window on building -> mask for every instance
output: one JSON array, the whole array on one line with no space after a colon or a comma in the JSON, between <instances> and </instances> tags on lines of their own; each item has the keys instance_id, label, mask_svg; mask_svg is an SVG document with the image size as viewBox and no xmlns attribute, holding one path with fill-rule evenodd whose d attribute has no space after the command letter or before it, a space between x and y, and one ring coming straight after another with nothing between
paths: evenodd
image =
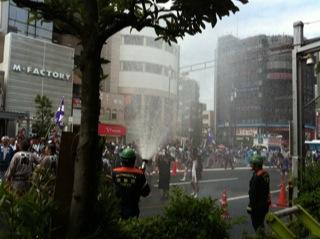
<instances>
[{"instance_id":1,"label":"window on building","mask_svg":"<svg viewBox=\"0 0 320 239\"><path fill-rule=\"evenodd\" d=\"M143 70L143 64L142 62L130 61L122 61L121 64L121 70L124 71L135 71L142 72Z\"/></svg>"},{"instance_id":2,"label":"window on building","mask_svg":"<svg viewBox=\"0 0 320 239\"><path fill-rule=\"evenodd\" d=\"M174 52L174 47L169 45L170 44L165 44L165 51L167 51L173 54Z\"/></svg>"},{"instance_id":3,"label":"window on building","mask_svg":"<svg viewBox=\"0 0 320 239\"><path fill-rule=\"evenodd\" d=\"M150 47L159 48L157 49L162 49L163 41L161 40L155 40L155 38L150 37L146 37L146 45Z\"/></svg>"},{"instance_id":4,"label":"window on building","mask_svg":"<svg viewBox=\"0 0 320 239\"><path fill-rule=\"evenodd\" d=\"M77 98L81 98L81 85L77 84L73 84L73 97Z\"/></svg>"},{"instance_id":5,"label":"window on building","mask_svg":"<svg viewBox=\"0 0 320 239\"><path fill-rule=\"evenodd\" d=\"M100 109L100 115L104 116L103 115L105 114L105 110L102 106Z\"/></svg>"},{"instance_id":6,"label":"window on building","mask_svg":"<svg viewBox=\"0 0 320 239\"><path fill-rule=\"evenodd\" d=\"M117 111L118 110L114 109L113 108L111 118L112 120L116 120L117 118Z\"/></svg>"},{"instance_id":7,"label":"window on building","mask_svg":"<svg viewBox=\"0 0 320 239\"><path fill-rule=\"evenodd\" d=\"M126 45L144 45L144 38L143 36L135 35L123 35L123 43Z\"/></svg>"},{"instance_id":8,"label":"window on building","mask_svg":"<svg viewBox=\"0 0 320 239\"><path fill-rule=\"evenodd\" d=\"M110 120L111 118L111 109L107 108L106 111L106 120Z\"/></svg>"},{"instance_id":9,"label":"window on building","mask_svg":"<svg viewBox=\"0 0 320 239\"><path fill-rule=\"evenodd\" d=\"M28 36L32 36L32 37L45 39L51 41L52 37L53 26L52 22L44 22L41 20L36 20L38 21L30 20L34 17L33 16L28 10L22 9L17 7L13 1L10 1L9 8L9 14L8 31L11 32L15 32L23 34Z\"/></svg>"},{"instance_id":10,"label":"window on building","mask_svg":"<svg viewBox=\"0 0 320 239\"><path fill-rule=\"evenodd\" d=\"M161 74L162 74L162 70L163 66L158 64L148 63L146 63L146 66L145 71L150 73Z\"/></svg>"}]
</instances>

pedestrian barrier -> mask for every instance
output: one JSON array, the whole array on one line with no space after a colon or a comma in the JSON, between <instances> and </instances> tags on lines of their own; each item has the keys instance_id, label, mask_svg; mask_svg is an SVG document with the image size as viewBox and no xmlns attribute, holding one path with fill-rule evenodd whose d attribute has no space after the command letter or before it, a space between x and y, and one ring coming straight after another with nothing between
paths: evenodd
<instances>
[{"instance_id":1,"label":"pedestrian barrier","mask_svg":"<svg viewBox=\"0 0 320 239\"><path fill-rule=\"evenodd\" d=\"M304 208L299 205L295 205L295 206L288 208L283 209L276 212L269 212L266 216L266 221L267 223L275 234L278 239L298 239L298 237L286 226L284 222L279 219L282 217L290 216L293 214L302 221L302 222L306 228L310 231L311 235L316 237L319 238L320 236L320 225Z\"/></svg>"},{"instance_id":2,"label":"pedestrian barrier","mask_svg":"<svg viewBox=\"0 0 320 239\"><path fill-rule=\"evenodd\" d=\"M220 202L222 210L222 215L221 215L223 219L230 219L231 217L228 211L227 193L227 191L225 188L224 190L221 197Z\"/></svg>"},{"instance_id":3,"label":"pedestrian barrier","mask_svg":"<svg viewBox=\"0 0 320 239\"><path fill-rule=\"evenodd\" d=\"M286 190L284 182L281 182L280 187L280 191L277 204L278 207L287 207L286 192Z\"/></svg>"}]
</instances>

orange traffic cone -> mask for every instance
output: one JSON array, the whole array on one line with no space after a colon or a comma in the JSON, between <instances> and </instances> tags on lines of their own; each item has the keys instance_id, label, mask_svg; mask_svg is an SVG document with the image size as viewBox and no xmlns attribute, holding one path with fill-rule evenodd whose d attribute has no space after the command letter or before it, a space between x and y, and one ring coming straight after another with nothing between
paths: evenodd
<instances>
[{"instance_id":1,"label":"orange traffic cone","mask_svg":"<svg viewBox=\"0 0 320 239\"><path fill-rule=\"evenodd\" d=\"M285 184L282 182L281 181L280 187L280 191L278 199L278 201L277 205L280 207L287 207L286 197L286 193Z\"/></svg>"},{"instance_id":2,"label":"orange traffic cone","mask_svg":"<svg viewBox=\"0 0 320 239\"><path fill-rule=\"evenodd\" d=\"M177 172L177 165L176 161L174 161L172 167L172 173L171 174L172 176L176 176Z\"/></svg>"},{"instance_id":3,"label":"orange traffic cone","mask_svg":"<svg viewBox=\"0 0 320 239\"><path fill-rule=\"evenodd\" d=\"M221 215L223 219L230 219L231 217L228 211L228 209L227 194L226 189L225 189L222 194L220 201L222 210L222 215Z\"/></svg>"}]
</instances>

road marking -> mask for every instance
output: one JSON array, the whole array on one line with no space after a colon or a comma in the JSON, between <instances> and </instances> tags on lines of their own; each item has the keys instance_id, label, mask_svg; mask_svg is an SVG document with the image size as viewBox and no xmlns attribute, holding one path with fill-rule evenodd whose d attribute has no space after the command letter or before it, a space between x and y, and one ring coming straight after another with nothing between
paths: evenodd
<instances>
[{"instance_id":1,"label":"road marking","mask_svg":"<svg viewBox=\"0 0 320 239\"><path fill-rule=\"evenodd\" d=\"M209 183L216 182L233 181L240 179L238 178L223 178L219 179L214 179L204 180L200 180L199 183ZM190 181L188 181L186 182L182 182L170 183L170 186L188 185L192 182ZM158 184L155 184L154 187L158 187Z\"/></svg>"},{"instance_id":2,"label":"road marking","mask_svg":"<svg viewBox=\"0 0 320 239\"><path fill-rule=\"evenodd\" d=\"M249 195L241 195L243 196L239 196L228 198L227 201L231 201L245 199L249 198ZM280 192L280 190L274 190L269 192L272 194L274 194Z\"/></svg>"},{"instance_id":3,"label":"road marking","mask_svg":"<svg viewBox=\"0 0 320 239\"><path fill-rule=\"evenodd\" d=\"M169 202L167 201L164 202L160 204L156 204L141 206L141 209L148 209L163 208L165 203ZM247 195L241 195L243 196L239 196L228 198L227 201L233 201L237 200L246 199L250 197ZM269 192L272 194L274 194L280 192L280 190L274 190ZM211 197L209 196L203 196L206 197ZM216 199L218 199L217 197Z\"/></svg>"}]
</instances>

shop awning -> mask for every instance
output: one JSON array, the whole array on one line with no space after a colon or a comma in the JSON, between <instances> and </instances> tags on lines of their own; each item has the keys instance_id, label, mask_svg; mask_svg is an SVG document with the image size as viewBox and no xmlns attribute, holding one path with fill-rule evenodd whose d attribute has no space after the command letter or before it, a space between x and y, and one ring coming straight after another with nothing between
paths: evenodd
<instances>
[{"instance_id":1,"label":"shop awning","mask_svg":"<svg viewBox=\"0 0 320 239\"><path fill-rule=\"evenodd\" d=\"M123 126L122 125L110 124L99 123L98 130L98 134L102 136L106 135L115 136L125 136L126 134L126 128Z\"/></svg>"}]
</instances>

